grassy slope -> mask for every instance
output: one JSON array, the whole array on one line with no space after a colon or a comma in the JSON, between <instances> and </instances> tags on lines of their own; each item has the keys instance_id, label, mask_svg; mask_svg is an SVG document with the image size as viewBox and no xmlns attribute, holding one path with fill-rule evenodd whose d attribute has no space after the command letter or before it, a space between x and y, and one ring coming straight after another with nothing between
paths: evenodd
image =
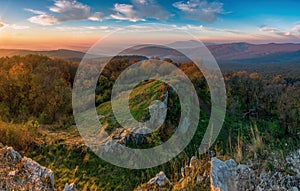
<instances>
[{"instance_id":1,"label":"grassy slope","mask_svg":"<svg viewBox=\"0 0 300 191\"><path fill-rule=\"evenodd\" d=\"M51 130L47 131L43 131L43 135L39 138L46 142L46 145L34 149L29 156L43 165L53 170L55 174L56 179L55 183L58 189L62 189L65 183L75 182L79 189L83 189L88 188L92 190L132 190L140 184L146 182L161 170L165 171L171 179L175 172L179 171L178 167L182 166L182 162L193 154L198 143L204 131L198 131L190 145L178 157L166 164L155 168L143 170L131 170L117 167L97 157L97 156L84 146L82 146L83 143L76 128L72 128L64 132L60 130L55 131ZM164 92L161 91L161 83L155 82L150 82L136 88L131 94L130 105L131 111L134 117L139 120L148 113L147 108L151 102L157 99L164 100ZM110 102L105 102L97 108L98 113L105 116L101 121L109 124L111 130L117 128L119 124L111 122L112 114ZM208 117L202 116L201 125L200 123L199 129L205 129Z\"/></svg>"}]
</instances>

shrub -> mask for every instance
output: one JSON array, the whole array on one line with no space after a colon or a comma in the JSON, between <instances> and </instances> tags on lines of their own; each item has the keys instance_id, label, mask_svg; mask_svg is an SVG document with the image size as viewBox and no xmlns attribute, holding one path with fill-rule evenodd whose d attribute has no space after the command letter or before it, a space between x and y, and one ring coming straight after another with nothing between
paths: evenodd
<instances>
[{"instance_id":1,"label":"shrub","mask_svg":"<svg viewBox=\"0 0 300 191\"><path fill-rule=\"evenodd\" d=\"M39 124L35 121L30 121L26 123L22 124L17 124L7 123L0 121L0 142L1 142L6 145L11 146L12 146L18 150L20 150L24 151L28 150L33 143L34 141L34 137L38 132Z\"/></svg>"}]
</instances>

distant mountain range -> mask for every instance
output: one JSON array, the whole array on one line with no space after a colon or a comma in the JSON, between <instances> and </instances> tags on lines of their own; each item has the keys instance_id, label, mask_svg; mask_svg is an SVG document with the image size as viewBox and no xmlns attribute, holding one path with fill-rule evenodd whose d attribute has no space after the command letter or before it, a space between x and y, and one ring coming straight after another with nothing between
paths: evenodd
<instances>
[{"instance_id":1,"label":"distant mountain range","mask_svg":"<svg viewBox=\"0 0 300 191\"><path fill-rule=\"evenodd\" d=\"M4 57L7 56L9 57L17 55L22 56L28 55L31 54L38 54L47 56L51 58L58 58L71 61L79 61L79 63L84 56L86 54L83 52L71 50L63 49L54 50L44 51L22 50L24 49L0 49L0 57ZM98 56L90 56L95 58Z\"/></svg>"},{"instance_id":2,"label":"distant mountain range","mask_svg":"<svg viewBox=\"0 0 300 191\"><path fill-rule=\"evenodd\" d=\"M295 44L291 43L281 44L272 43L268 44L259 44L239 43L228 43L230 44L209 45L207 46L208 48L218 61L219 60L236 60L253 58L264 57L272 55L276 55L288 53L296 52L300 50L300 44Z\"/></svg>"},{"instance_id":3,"label":"distant mountain range","mask_svg":"<svg viewBox=\"0 0 300 191\"><path fill-rule=\"evenodd\" d=\"M122 55L139 55L149 57L147 58L157 57L161 59L169 58L173 60L175 62L179 63L187 61L191 61L188 58L179 51L177 49L173 49L166 47L168 46L154 45L139 45L124 50L119 54Z\"/></svg>"},{"instance_id":4,"label":"distant mountain range","mask_svg":"<svg viewBox=\"0 0 300 191\"><path fill-rule=\"evenodd\" d=\"M259 44L239 43L217 44L208 43L204 44L199 43L195 41L181 41L166 45L176 49L177 50L167 48L162 46L152 45L142 45L131 48L124 51L120 54L136 54L145 56L149 57L153 57L157 56L163 59L166 58L170 58L176 62L189 61L181 52L187 52L195 54L194 57L201 57L201 53L204 45L207 47L218 62L225 63L231 62L234 63L238 62L247 63L257 64L264 63L275 63L288 62L298 60L300 60L300 44L295 44L291 43L281 44L272 43L268 44Z\"/></svg>"},{"instance_id":5,"label":"distant mountain range","mask_svg":"<svg viewBox=\"0 0 300 191\"><path fill-rule=\"evenodd\" d=\"M272 43L266 44L253 44L241 42L242 43L213 44L215 43L204 43L219 63L233 63L250 64L271 63L296 62L300 61L300 44L287 43L283 44ZM120 53L120 55L136 55L149 57L169 58L177 62L189 61L188 60L180 51L190 51L194 50L198 55L197 49L201 50L203 48L203 44L201 44L196 41L190 40L192 41L179 41L166 45L166 47L154 45L140 45L127 49ZM44 51L18 50L14 49L0 49L0 57L18 55L37 54L74 61L80 61L86 53L78 51L61 49L58 50ZM90 58L99 58L102 56L97 56L89 55ZM169 46L176 49L165 48Z\"/></svg>"}]
</instances>

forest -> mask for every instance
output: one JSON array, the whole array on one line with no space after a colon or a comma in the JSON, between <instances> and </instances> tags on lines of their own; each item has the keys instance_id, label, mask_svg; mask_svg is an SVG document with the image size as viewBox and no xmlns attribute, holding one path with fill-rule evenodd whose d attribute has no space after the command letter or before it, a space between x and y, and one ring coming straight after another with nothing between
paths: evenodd
<instances>
[{"instance_id":1,"label":"forest","mask_svg":"<svg viewBox=\"0 0 300 191\"><path fill-rule=\"evenodd\" d=\"M176 64L191 80L198 94L202 115L195 135L191 142L182 153L168 163L154 168L143 170L129 170L114 166L99 158L84 145L76 128L72 111L72 90L75 74L79 63L40 55L0 57L0 142L5 145L12 146L22 153L54 171L56 178L55 186L60 190L66 182L75 182L79 190L123 190L132 190L142 183L146 182L162 169L171 180L178 180L178 173L182 165L197 152L197 148L206 128L210 115L210 92L204 76L194 64L190 62ZM217 140L211 148L212 155L235 159L238 163L251 159L256 159L268 164L267 168L274 168L268 161L268 155L272 152L278 152L284 155L299 148L300 130L300 81L299 64L293 64L284 72L275 67L259 67L254 71L241 67L222 68L227 92L227 111L225 121ZM165 100L165 92L169 93L168 111L165 123L158 131L151 134L140 144L133 141L123 142L126 146L134 148L143 148L155 146L169 139L175 129L180 113L180 105L178 101L178 97L171 87L161 82L153 80L148 80L139 84L131 94L130 101L130 108L133 115L136 119L142 121L149 118L148 108L151 101L156 99ZM105 130L113 136L121 126L114 119L111 109L110 97L113 84L122 71L127 67L146 58L139 56L114 57L105 68L98 81L95 100L98 114L104 116L100 120L105 126ZM164 59L163 61L173 63L172 59ZM206 158L205 154L199 157Z\"/></svg>"}]
</instances>

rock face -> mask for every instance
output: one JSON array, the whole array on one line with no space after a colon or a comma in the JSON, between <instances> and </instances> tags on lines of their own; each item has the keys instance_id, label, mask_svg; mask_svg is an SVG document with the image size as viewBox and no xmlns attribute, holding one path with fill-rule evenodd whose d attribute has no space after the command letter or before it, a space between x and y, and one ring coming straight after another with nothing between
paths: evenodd
<instances>
[{"instance_id":1,"label":"rock face","mask_svg":"<svg viewBox=\"0 0 300 191\"><path fill-rule=\"evenodd\" d=\"M223 162L217 158L213 157L211 163L211 190L214 191L235 191L237 190L236 181L236 175L237 165L235 161L231 159L224 162Z\"/></svg>"},{"instance_id":2,"label":"rock face","mask_svg":"<svg viewBox=\"0 0 300 191\"><path fill-rule=\"evenodd\" d=\"M0 150L0 190L44 190L48 191L54 190L54 174L51 170L44 167L40 165L36 162L29 158L23 157L11 147L1 147Z\"/></svg>"}]
</instances>

